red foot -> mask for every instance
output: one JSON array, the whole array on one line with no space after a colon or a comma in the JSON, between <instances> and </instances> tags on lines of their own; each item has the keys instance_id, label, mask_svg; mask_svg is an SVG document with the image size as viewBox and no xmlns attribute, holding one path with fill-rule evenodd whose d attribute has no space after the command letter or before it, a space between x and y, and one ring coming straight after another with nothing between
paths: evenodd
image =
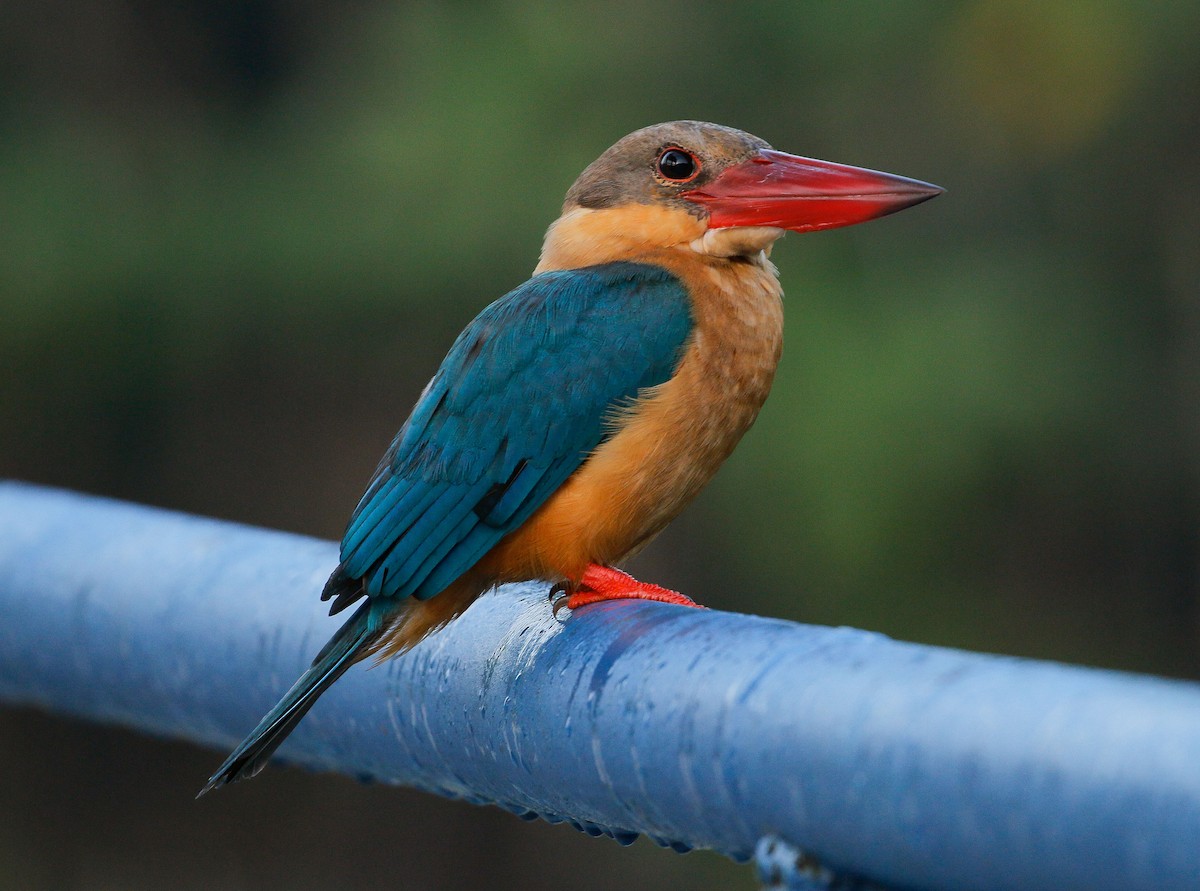
<instances>
[{"instance_id":1,"label":"red foot","mask_svg":"<svg viewBox=\"0 0 1200 891\"><path fill-rule=\"evenodd\" d=\"M622 599L644 599L698 608L705 608L686 596L674 591L652 584L639 581L621 570L592 563L585 572L581 581L581 589L570 595L566 603L567 607L573 610L586 605L603 601Z\"/></svg>"}]
</instances>

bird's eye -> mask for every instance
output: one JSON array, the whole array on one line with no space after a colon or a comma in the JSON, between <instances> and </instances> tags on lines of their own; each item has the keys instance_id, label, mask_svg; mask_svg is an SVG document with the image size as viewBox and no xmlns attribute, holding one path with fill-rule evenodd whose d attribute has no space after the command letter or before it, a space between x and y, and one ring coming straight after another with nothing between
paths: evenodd
<instances>
[{"instance_id":1,"label":"bird's eye","mask_svg":"<svg viewBox=\"0 0 1200 891\"><path fill-rule=\"evenodd\" d=\"M657 162L657 170L662 177L672 182L678 183L690 181L698 175L700 167L699 161L689 152L676 148L668 148L661 153Z\"/></svg>"}]
</instances>

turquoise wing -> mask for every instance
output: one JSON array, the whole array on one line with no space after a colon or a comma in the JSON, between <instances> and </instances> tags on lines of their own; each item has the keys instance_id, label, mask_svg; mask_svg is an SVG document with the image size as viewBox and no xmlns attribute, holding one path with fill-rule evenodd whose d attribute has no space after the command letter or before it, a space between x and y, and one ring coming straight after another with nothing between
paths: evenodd
<instances>
[{"instance_id":1,"label":"turquoise wing","mask_svg":"<svg viewBox=\"0 0 1200 891\"><path fill-rule=\"evenodd\" d=\"M322 597L334 598L333 613L365 594L373 598L431 598L467 570L510 531L522 524L587 458L609 433L613 410L631 402L642 391L672 377L692 329L690 302L683 284L663 268L645 264L617 263L538 275L483 310L460 335L390 447L352 517L342 542L341 561Z\"/></svg>"}]
</instances>

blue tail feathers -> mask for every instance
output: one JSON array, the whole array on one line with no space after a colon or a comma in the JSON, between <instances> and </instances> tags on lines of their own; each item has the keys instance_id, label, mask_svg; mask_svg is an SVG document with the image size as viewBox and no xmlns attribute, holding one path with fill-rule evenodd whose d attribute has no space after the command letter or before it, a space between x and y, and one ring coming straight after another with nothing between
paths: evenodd
<instances>
[{"instance_id":1,"label":"blue tail feathers","mask_svg":"<svg viewBox=\"0 0 1200 891\"><path fill-rule=\"evenodd\" d=\"M261 771L273 753L326 689L345 673L347 669L365 655L370 645L378 640L386 627L379 603L368 600L358 608L318 654L309 668L231 754L209 780L197 797L225 784L252 777Z\"/></svg>"}]
</instances>

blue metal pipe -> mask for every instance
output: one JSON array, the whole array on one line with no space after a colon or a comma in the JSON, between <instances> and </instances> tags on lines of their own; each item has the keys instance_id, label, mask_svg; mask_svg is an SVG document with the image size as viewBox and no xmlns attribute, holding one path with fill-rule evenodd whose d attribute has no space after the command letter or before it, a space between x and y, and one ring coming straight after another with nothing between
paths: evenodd
<instances>
[{"instance_id":1,"label":"blue metal pipe","mask_svg":"<svg viewBox=\"0 0 1200 891\"><path fill-rule=\"evenodd\" d=\"M900 643L876 634L641 602L602 603L556 621L541 586L524 584L486 595L461 618L405 656L373 671L358 665L322 699L280 752L288 761L499 805L627 840L640 831L680 849L703 845L745 859L764 838L774 856L792 846L820 859L814 875L858 875L893 886L924 889L1155 889L1200 888L1200 685ZM316 595L337 557L332 543L20 484L0 482L0 699L228 748L239 740L304 668L339 620L326 617Z\"/></svg>"}]
</instances>

